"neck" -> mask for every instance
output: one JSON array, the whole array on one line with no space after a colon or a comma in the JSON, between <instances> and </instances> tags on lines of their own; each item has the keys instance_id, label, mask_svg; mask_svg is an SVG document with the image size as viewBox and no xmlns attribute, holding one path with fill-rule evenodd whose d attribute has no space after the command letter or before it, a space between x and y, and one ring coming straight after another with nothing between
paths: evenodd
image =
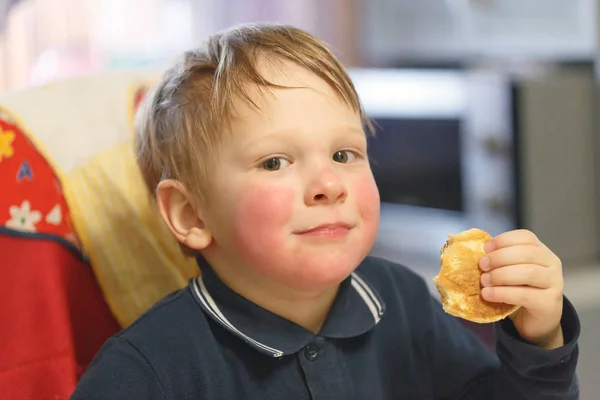
<instances>
[{"instance_id":1,"label":"neck","mask_svg":"<svg viewBox=\"0 0 600 400\"><path fill-rule=\"evenodd\" d=\"M271 293L268 298L249 294L246 298L273 313L293 322L314 333L320 332L335 299L339 285L320 293L299 293L295 295L287 293L283 296L274 297Z\"/></svg>"}]
</instances>

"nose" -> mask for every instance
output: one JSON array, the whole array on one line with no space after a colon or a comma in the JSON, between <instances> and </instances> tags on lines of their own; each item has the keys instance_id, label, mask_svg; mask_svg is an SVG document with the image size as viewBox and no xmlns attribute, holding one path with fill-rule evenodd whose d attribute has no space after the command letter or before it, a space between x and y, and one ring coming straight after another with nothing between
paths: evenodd
<instances>
[{"instance_id":1,"label":"nose","mask_svg":"<svg viewBox=\"0 0 600 400\"><path fill-rule=\"evenodd\" d=\"M343 203L348 195L346 187L342 181L330 167L326 169L322 170L315 177L307 189L305 196L305 203L308 205Z\"/></svg>"}]
</instances>

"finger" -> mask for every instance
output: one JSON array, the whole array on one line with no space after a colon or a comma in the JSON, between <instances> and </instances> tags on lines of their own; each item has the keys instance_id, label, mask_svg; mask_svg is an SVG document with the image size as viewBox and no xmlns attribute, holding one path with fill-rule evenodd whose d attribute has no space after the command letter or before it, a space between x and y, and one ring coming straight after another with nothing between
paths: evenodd
<instances>
[{"instance_id":1,"label":"finger","mask_svg":"<svg viewBox=\"0 0 600 400\"><path fill-rule=\"evenodd\" d=\"M484 287L495 286L529 286L544 289L552 287L552 277L549 269L539 265L533 264L518 264L495 269L489 272L482 274L481 279L481 283Z\"/></svg>"},{"instance_id":2,"label":"finger","mask_svg":"<svg viewBox=\"0 0 600 400\"><path fill-rule=\"evenodd\" d=\"M540 302L547 298L544 295L547 289L543 289L525 286L495 286L493 287L486 287L482 289L481 294L484 299L490 302L499 303L503 303L513 305L522 306L529 309L536 309L540 308Z\"/></svg>"},{"instance_id":3,"label":"finger","mask_svg":"<svg viewBox=\"0 0 600 400\"><path fill-rule=\"evenodd\" d=\"M537 264L547 267L553 265L554 261L554 254L545 248L531 245L522 245L520 246L515 246L499 249L487 254L480 259L479 264L480 268L484 271L494 270L493 269L512 265L527 264Z\"/></svg>"},{"instance_id":4,"label":"finger","mask_svg":"<svg viewBox=\"0 0 600 400\"><path fill-rule=\"evenodd\" d=\"M523 229L519 230L515 230L503 233L497 236L491 240L486 245L486 251L490 252L494 250L514 246L521 245L525 245L540 246L541 242L535 234L528 230Z\"/></svg>"}]
</instances>

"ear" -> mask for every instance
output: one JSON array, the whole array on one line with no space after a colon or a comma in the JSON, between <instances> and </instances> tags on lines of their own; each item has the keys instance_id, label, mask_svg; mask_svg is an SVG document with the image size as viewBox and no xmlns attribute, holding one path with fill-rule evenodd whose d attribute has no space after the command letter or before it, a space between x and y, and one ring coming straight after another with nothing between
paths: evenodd
<instances>
[{"instance_id":1,"label":"ear","mask_svg":"<svg viewBox=\"0 0 600 400\"><path fill-rule=\"evenodd\" d=\"M189 193L183 184L176 180L168 179L160 182L156 191L156 195L159 212L163 220L176 238L181 243L193 250L201 250L207 247L212 241L212 235L201 217L201 213L196 208Z\"/></svg>"}]
</instances>

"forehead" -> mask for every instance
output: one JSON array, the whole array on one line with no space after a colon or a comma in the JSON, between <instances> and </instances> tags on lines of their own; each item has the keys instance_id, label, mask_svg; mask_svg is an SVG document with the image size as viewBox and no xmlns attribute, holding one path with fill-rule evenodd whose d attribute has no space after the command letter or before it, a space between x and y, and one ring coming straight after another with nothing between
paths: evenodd
<instances>
[{"instance_id":1,"label":"forehead","mask_svg":"<svg viewBox=\"0 0 600 400\"><path fill-rule=\"evenodd\" d=\"M250 84L245 88L250 100L240 98L234 99L233 112L229 125L231 133L244 132L249 133L255 125L262 129L301 129L312 124L319 124L325 129L328 124L341 123L345 125L352 124L362 127L359 113L355 111L332 89L328 83L308 70L290 61L280 60L271 60L264 58L258 64L258 72L269 82L282 88L259 86L255 84Z\"/></svg>"}]
</instances>

